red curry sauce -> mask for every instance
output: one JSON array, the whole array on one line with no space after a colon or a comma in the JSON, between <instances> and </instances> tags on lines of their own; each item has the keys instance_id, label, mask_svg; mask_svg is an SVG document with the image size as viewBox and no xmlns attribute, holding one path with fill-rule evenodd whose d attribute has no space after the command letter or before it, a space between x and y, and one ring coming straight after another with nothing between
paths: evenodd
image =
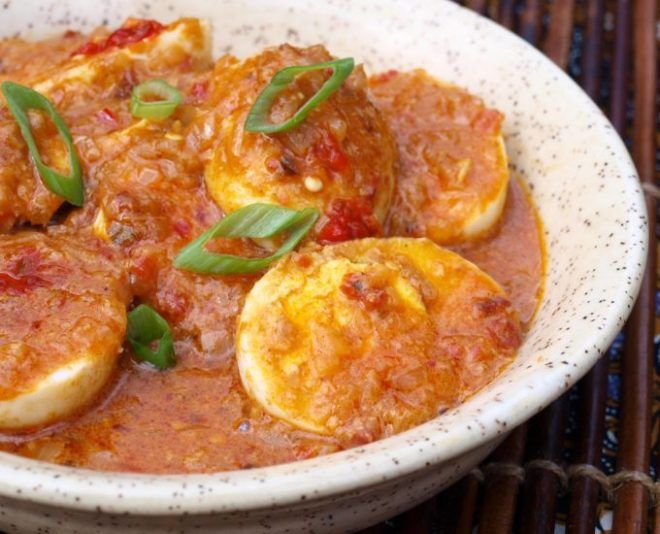
<instances>
[{"instance_id":1,"label":"red curry sauce","mask_svg":"<svg viewBox=\"0 0 660 534\"><path fill-rule=\"evenodd\" d=\"M266 465L302 459L339 450L338 444L333 440L295 429L272 418L247 397L242 387L233 356L233 325L226 316L234 317L253 279L245 277L227 282L219 278L207 282L203 292L190 293L185 277L172 269L159 275L160 286L156 299L171 320L179 313L189 314L184 323L209 327L208 339L202 338L201 346L191 339L177 343L178 365L170 371L161 373L143 364L136 364L128 352L123 356L115 378L96 404L79 417L32 435L4 437L0 449L43 460L103 470L163 473L206 472ZM524 322L528 324L540 297L543 256L535 212L523 188L513 180L501 226L492 237L458 250L481 266L509 290ZM212 307L205 299L212 296L214 301ZM150 280L154 273L147 271Z\"/></svg>"},{"instance_id":2,"label":"red curry sauce","mask_svg":"<svg viewBox=\"0 0 660 534\"><path fill-rule=\"evenodd\" d=\"M343 446L335 439L301 431L272 417L247 396L241 384L234 356L235 325L243 300L258 276L203 277L172 268L175 252L223 215L207 192L203 178L207 140L195 123L197 112L192 105L208 98L210 71L186 71L185 57L179 67L179 86L188 102L172 118L113 139L114 130L127 125L127 93L121 91L121 83L136 84L144 74L130 69L104 97L91 115L85 107L85 127L76 129L82 107L62 112L76 134L76 143L89 181L88 202L47 232L89 239L100 206L107 217L106 234L125 257L131 294L138 300L152 305L172 324L176 342L177 366L163 373L136 362L126 345L113 378L92 406L52 427L24 433L0 435L0 449L33 458L92 469L160 473L207 472L261 466L302 459L335 451ZM543 249L536 213L523 187L515 179L511 181L502 220L489 235L473 243L458 245L453 248L492 275L507 290L525 325L529 325L541 295L543 268ZM328 243L370 235L379 231L368 208L351 210L341 201L334 201L317 238ZM110 38L98 37L80 51L81 38L63 37L62 44L43 51L54 64L72 53L95 53L115 44ZM342 172L348 164L334 140L328 137L316 150L334 171ZM216 249L247 255L266 253L248 241L234 240L215 244ZM0 274L0 290L19 291L28 278L19 281L10 273ZM7 46L15 55L22 46L31 51L33 45L14 42ZM159 29L151 26L139 31L146 35ZM28 67L15 64L15 72ZM90 116L99 126L90 127Z\"/></svg>"}]
</instances>

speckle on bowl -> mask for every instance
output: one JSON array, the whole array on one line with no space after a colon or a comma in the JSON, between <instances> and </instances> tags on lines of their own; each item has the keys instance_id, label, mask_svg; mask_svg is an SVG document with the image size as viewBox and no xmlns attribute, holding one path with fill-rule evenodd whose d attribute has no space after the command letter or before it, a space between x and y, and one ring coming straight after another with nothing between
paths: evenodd
<instances>
[{"instance_id":1,"label":"speckle on bowl","mask_svg":"<svg viewBox=\"0 0 660 534\"><path fill-rule=\"evenodd\" d=\"M288 41L297 44L325 43L336 56L352 55L371 71L422 66L440 78L465 86L507 114L504 129L512 169L530 185L544 222L549 257L545 299L516 361L497 380L456 409L403 434L360 448L293 464L212 475L158 476L100 473L46 464L0 453L0 529L10 532L215 532L343 532L365 526L411 506L459 478L485 456L509 430L535 414L577 381L606 349L632 308L640 282L646 253L647 218L635 170L621 140L595 105L552 63L515 36L484 19L446 1L336 0L326 2L250 0L135 2L116 0L97 3L69 0L8 1L1 5L4 36L44 37L71 27L84 30L105 22L114 26L130 15L170 20L181 15L210 18L214 24L215 51L244 56L264 46Z\"/></svg>"}]
</instances>

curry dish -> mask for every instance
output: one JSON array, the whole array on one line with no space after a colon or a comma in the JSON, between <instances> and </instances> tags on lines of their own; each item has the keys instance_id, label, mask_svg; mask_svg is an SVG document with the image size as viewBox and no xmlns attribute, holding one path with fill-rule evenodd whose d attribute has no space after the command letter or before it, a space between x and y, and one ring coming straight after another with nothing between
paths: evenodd
<instances>
[{"instance_id":1,"label":"curry dish","mask_svg":"<svg viewBox=\"0 0 660 534\"><path fill-rule=\"evenodd\" d=\"M130 19L114 32L101 27L88 36L71 31L41 43L10 39L0 44L0 450L61 464L101 470L165 473L206 472L262 466L314 457L391 436L438 416L490 382L515 358L541 297L544 261L540 224L526 189L509 171L501 128L504 116L461 88L437 80L422 70L368 73L351 58L335 58L321 44L302 49L284 43L242 60L228 55L211 60L209 27L202 20L184 19L166 25L150 20Z\"/></svg>"}]
</instances>

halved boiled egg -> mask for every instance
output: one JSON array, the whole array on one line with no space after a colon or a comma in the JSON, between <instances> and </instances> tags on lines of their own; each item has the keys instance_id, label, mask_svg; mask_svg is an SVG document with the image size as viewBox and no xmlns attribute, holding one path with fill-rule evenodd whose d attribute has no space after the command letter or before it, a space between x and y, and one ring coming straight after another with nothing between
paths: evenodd
<instances>
[{"instance_id":1,"label":"halved boiled egg","mask_svg":"<svg viewBox=\"0 0 660 534\"><path fill-rule=\"evenodd\" d=\"M84 243L62 236L49 236L32 232L1 237L0 242L0 430L18 430L50 424L67 416L89 403L109 379L123 343L126 326L126 306L128 298L124 276L110 250L104 249L101 256L97 242Z\"/></svg>"},{"instance_id":2,"label":"halved boiled egg","mask_svg":"<svg viewBox=\"0 0 660 534\"><path fill-rule=\"evenodd\" d=\"M376 104L386 117L396 137L400 155L400 169L390 230L394 234L427 237L440 244L451 244L476 238L486 233L497 224L504 207L509 177L506 151L501 131L502 113L486 107L482 101L461 88L439 82L422 70L416 70L409 72L389 72L371 77L369 81L370 92Z\"/></svg>"},{"instance_id":3,"label":"halved boiled egg","mask_svg":"<svg viewBox=\"0 0 660 534\"><path fill-rule=\"evenodd\" d=\"M522 337L517 315L498 283L471 263L425 239L401 238L377 239L369 238L295 253L283 258L250 291L239 319L237 339L237 359L243 386L269 414L307 431L334 436L346 443L366 442L397 433L429 419L489 382L513 357Z\"/></svg>"},{"instance_id":4,"label":"halved boiled egg","mask_svg":"<svg viewBox=\"0 0 660 534\"><path fill-rule=\"evenodd\" d=\"M155 77L166 77L174 84L179 77L193 74L211 65L210 32L208 22L196 19L181 19L163 28L161 32L149 38L120 47L113 47L89 56L77 55L66 62L35 76L21 76L20 72L10 78L31 87L51 99L59 113L72 131L75 139L81 131L85 136L100 137L95 129L98 122L97 113L106 107L128 109L131 89L137 81ZM16 123L7 110L0 108L0 143L4 148L0 153L0 231L8 231L18 222L26 221L36 225L46 225L63 202L62 198L49 190L38 177ZM31 126L42 157L46 163L64 174L68 174L68 153L53 122L34 112L31 116ZM84 153L80 151L84 172L87 171Z\"/></svg>"},{"instance_id":5,"label":"halved boiled egg","mask_svg":"<svg viewBox=\"0 0 660 534\"><path fill-rule=\"evenodd\" d=\"M395 180L396 148L392 134L380 113L367 97L365 75L361 66L357 66L336 92L312 111L303 123L288 131L268 135L246 131L244 125L247 115L260 93L278 71L286 67L320 63L333 59L323 46L317 46L302 49L282 44L241 62L222 58L212 78L213 90L208 104L213 107L206 119L208 123L207 131L218 134L205 175L209 193L226 213L255 202L271 203L293 208L315 207L324 212L333 209L332 202L338 199L358 202L367 206L375 221L384 222L389 209ZM275 101L270 113L271 121L280 122L292 116L324 83L328 75L323 71L313 71L299 75Z\"/></svg>"},{"instance_id":6,"label":"halved boiled egg","mask_svg":"<svg viewBox=\"0 0 660 534\"><path fill-rule=\"evenodd\" d=\"M193 18L182 18L166 26L152 37L120 46L110 46L107 50L87 56L83 54L75 55L67 64L58 66L57 70L48 72L28 82L34 89L45 94L51 93L55 90L71 90L72 86L84 86L97 92L118 83L126 73L127 69L134 68L133 77L139 74L135 69L157 76L185 62L188 70L208 67L211 62L211 49L210 26L207 21ZM129 19L125 26L130 28L131 22L140 23Z\"/></svg>"}]
</instances>

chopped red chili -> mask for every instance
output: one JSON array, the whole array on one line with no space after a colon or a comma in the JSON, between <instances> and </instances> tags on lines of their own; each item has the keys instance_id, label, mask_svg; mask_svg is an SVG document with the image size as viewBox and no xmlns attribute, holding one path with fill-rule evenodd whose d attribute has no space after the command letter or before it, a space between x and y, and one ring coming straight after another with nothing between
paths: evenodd
<instances>
[{"instance_id":1,"label":"chopped red chili","mask_svg":"<svg viewBox=\"0 0 660 534\"><path fill-rule=\"evenodd\" d=\"M305 269L311 266L312 264L312 260L309 254L302 253L295 257L296 264Z\"/></svg>"},{"instance_id":2,"label":"chopped red chili","mask_svg":"<svg viewBox=\"0 0 660 534\"><path fill-rule=\"evenodd\" d=\"M184 317L190 308L190 299L184 292L179 290L176 286L165 285L158 293L158 300L157 304L159 309L169 320L179 323Z\"/></svg>"},{"instance_id":3,"label":"chopped red chili","mask_svg":"<svg viewBox=\"0 0 660 534\"><path fill-rule=\"evenodd\" d=\"M343 150L342 146L333 134L329 132L324 132L320 140L313 147L314 153L323 163L329 170L340 172L346 170L350 164L350 160Z\"/></svg>"},{"instance_id":4,"label":"chopped red chili","mask_svg":"<svg viewBox=\"0 0 660 534\"><path fill-rule=\"evenodd\" d=\"M44 279L35 275L19 276L17 277L9 273L0 272L0 293L6 293L13 296L18 296L38 287L43 287L48 285Z\"/></svg>"},{"instance_id":5,"label":"chopped red chili","mask_svg":"<svg viewBox=\"0 0 660 534\"><path fill-rule=\"evenodd\" d=\"M72 55L93 55L104 51L110 48L121 47L137 42L160 33L165 27L158 22L153 20L133 20L128 25L118 29L109 35L105 40L97 42L90 41L74 51Z\"/></svg>"},{"instance_id":6,"label":"chopped red chili","mask_svg":"<svg viewBox=\"0 0 660 534\"><path fill-rule=\"evenodd\" d=\"M373 81L377 83L384 83L389 81L398 75L400 71L393 69L384 72L380 74L378 74L373 77Z\"/></svg>"},{"instance_id":7,"label":"chopped red chili","mask_svg":"<svg viewBox=\"0 0 660 534\"><path fill-rule=\"evenodd\" d=\"M117 118L114 112L108 108L104 108L96 113L96 117L102 122L112 126L117 126Z\"/></svg>"},{"instance_id":8,"label":"chopped red chili","mask_svg":"<svg viewBox=\"0 0 660 534\"><path fill-rule=\"evenodd\" d=\"M354 272L346 274L343 279L340 288L342 292L350 299L360 302L368 309L384 309L388 302L389 298L385 284L379 283L379 281L371 278L367 274Z\"/></svg>"},{"instance_id":9,"label":"chopped red chili","mask_svg":"<svg viewBox=\"0 0 660 534\"><path fill-rule=\"evenodd\" d=\"M191 226L189 222L183 219L179 219L173 223L173 229L175 233L181 237L186 238L190 237L191 230Z\"/></svg>"},{"instance_id":10,"label":"chopped red chili","mask_svg":"<svg viewBox=\"0 0 660 534\"><path fill-rule=\"evenodd\" d=\"M333 243L377 235L380 231L380 225L374 215L369 200L363 197L348 199L334 199L326 213L327 220L320 230L316 241L322 244Z\"/></svg>"},{"instance_id":11,"label":"chopped red chili","mask_svg":"<svg viewBox=\"0 0 660 534\"><path fill-rule=\"evenodd\" d=\"M132 285L137 287L149 284L155 282L158 272L158 265L153 255L147 255L149 254L136 257L130 266L129 271Z\"/></svg>"},{"instance_id":12,"label":"chopped red chili","mask_svg":"<svg viewBox=\"0 0 660 534\"><path fill-rule=\"evenodd\" d=\"M74 51L71 55L74 56L79 55L83 55L88 56L96 54L100 52L104 49L103 43L89 42L83 45L79 48Z\"/></svg>"},{"instance_id":13,"label":"chopped red chili","mask_svg":"<svg viewBox=\"0 0 660 534\"><path fill-rule=\"evenodd\" d=\"M115 91L116 98L122 99L130 97L134 86L139 83L138 78L136 74L132 68L128 68L128 69L124 71L121 78L117 84Z\"/></svg>"},{"instance_id":14,"label":"chopped red chili","mask_svg":"<svg viewBox=\"0 0 660 534\"><path fill-rule=\"evenodd\" d=\"M0 273L0 293L4 293L15 296L21 295L38 287L44 287L49 285L48 281L38 274L38 271L41 261L38 251L31 249L24 249L19 253L8 261L4 268Z\"/></svg>"},{"instance_id":15,"label":"chopped red chili","mask_svg":"<svg viewBox=\"0 0 660 534\"><path fill-rule=\"evenodd\" d=\"M208 96L208 81L199 81L201 82L196 82L192 85L191 90L191 95L195 103L203 102Z\"/></svg>"}]
</instances>

